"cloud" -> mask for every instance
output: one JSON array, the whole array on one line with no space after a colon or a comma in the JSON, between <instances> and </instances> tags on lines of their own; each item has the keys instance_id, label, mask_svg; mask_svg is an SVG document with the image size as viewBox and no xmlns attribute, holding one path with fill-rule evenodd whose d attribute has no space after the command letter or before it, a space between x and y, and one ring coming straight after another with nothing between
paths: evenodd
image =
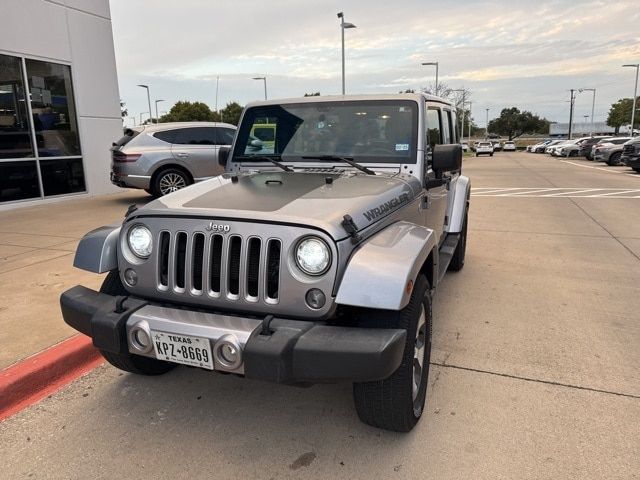
<instances>
[{"instance_id":1,"label":"cloud","mask_svg":"<svg viewBox=\"0 0 640 480\"><path fill-rule=\"evenodd\" d=\"M344 8L346 20L358 26L345 32L348 90L353 93L388 92L424 86L433 81L434 68L419 65L424 61L439 61L441 79L455 87L464 85L475 90L474 101L478 108L529 104L548 116L561 115L566 88L598 84L599 113L604 116L610 102L631 94L626 72L619 65L640 60L640 9L632 2L621 2L553 0L534 3L523 0L428 2L421 0L397 0L392 3L357 0L346 3L331 0L322 2L235 0L183 0L178 4L171 2L110 0L121 94L133 112L144 110L145 100L134 84L148 82L168 102L184 98L203 100L211 104L215 79L220 75L220 98L245 102L259 97L261 92L252 76L267 75L271 96L297 96L306 92L339 93L340 83L340 30L336 13Z\"/></svg>"}]
</instances>

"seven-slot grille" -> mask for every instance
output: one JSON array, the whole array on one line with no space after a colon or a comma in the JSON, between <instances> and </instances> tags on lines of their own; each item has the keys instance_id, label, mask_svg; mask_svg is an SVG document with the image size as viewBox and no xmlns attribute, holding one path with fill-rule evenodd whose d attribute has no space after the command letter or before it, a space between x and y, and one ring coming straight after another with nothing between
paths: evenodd
<instances>
[{"instance_id":1,"label":"seven-slot grille","mask_svg":"<svg viewBox=\"0 0 640 480\"><path fill-rule=\"evenodd\" d=\"M282 245L281 239L271 239L265 240L256 236L245 238L236 234L229 235L162 231L159 236L156 274L158 289L179 294L203 295L213 298L225 298L229 300L237 300L243 297L246 301L255 302L262 301L273 304L278 302L279 296L281 253Z\"/></svg>"}]
</instances>

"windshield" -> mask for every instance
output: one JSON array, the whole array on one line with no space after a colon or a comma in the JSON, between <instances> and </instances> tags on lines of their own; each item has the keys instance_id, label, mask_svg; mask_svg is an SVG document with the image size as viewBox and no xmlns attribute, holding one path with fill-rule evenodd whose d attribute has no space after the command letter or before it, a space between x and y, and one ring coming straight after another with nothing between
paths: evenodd
<instances>
[{"instance_id":1,"label":"windshield","mask_svg":"<svg viewBox=\"0 0 640 480\"><path fill-rule=\"evenodd\" d=\"M285 161L315 161L301 157L347 157L361 163L416 163L418 108L417 102L406 100L374 100L370 101L341 101L260 106L249 108L243 118L234 149L234 161L266 161L256 157L274 156Z\"/></svg>"}]
</instances>

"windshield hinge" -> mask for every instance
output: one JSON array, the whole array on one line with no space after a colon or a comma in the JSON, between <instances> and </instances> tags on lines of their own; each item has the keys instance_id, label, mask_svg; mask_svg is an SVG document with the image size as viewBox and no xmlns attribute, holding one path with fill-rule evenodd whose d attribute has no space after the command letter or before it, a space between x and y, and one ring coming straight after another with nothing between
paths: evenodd
<instances>
[{"instance_id":1,"label":"windshield hinge","mask_svg":"<svg viewBox=\"0 0 640 480\"><path fill-rule=\"evenodd\" d=\"M358 243L360 240L360 236L359 236L357 227L354 221L350 215L347 214L343 216L343 220L341 224L347 233L348 233L352 240L352 243Z\"/></svg>"}]
</instances>

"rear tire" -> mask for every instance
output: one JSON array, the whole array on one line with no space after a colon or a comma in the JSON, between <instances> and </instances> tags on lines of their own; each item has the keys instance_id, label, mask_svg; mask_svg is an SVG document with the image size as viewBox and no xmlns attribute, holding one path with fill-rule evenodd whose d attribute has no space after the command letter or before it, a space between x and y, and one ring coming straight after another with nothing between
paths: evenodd
<instances>
[{"instance_id":1,"label":"rear tire","mask_svg":"<svg viewBox=\"0 0 640 480\"><path fill-rule=\"evenodd\" d=\"M399 311L379 310L367 310L362 312L360 324L364 327L373 328L399 328L407 330L407 337L402 362L396 371L389 378L379 381L354 383L353 388L354 401L357 413L362 422L375 427L398 432L409 432L418 422L423 412L426 395L431 348L432 314L429 284L425 276L421 274L417 277L408 306Z\"/></svg>"},{"instance_id":2,"label":"rear tire","mask_svg":"<svg viewBox=\"0 0 640 480\"><path fill-rule=\"evenodd\" d=\"M151 189L152 193L156 197L160 197L191 185L193 182L188 174L184 171L178 168L171 167L160 171L153 176Z\"/></svg>"},{"instance_id":3,"label":"rear tire","mask_svg":"<svg viewBox=\"0 0 640 480\"><path fill-rule=\"evenodd\" d=\"M467 235L468 205L466 208L462 231L461 232L460 239L457 246L448 268L449 271L453 271L455 272L459 271L464 267L466 251Z\"/></svg>"},{"instance_id":4,"label":"rear tire","mask_svg":"<svg viewBox=\"0 0 640 480\"><path fill-rule=\"evenodd\" d=\"M141 375L152 376L164 374L175 367L175 364L137 355L116 353L100 350L103 357L113 366L121 370ZM108 273L99 291L112 296L126 296L128 294L121 281L117 270L113 270Z\"/></svg>"}]
</instances>

